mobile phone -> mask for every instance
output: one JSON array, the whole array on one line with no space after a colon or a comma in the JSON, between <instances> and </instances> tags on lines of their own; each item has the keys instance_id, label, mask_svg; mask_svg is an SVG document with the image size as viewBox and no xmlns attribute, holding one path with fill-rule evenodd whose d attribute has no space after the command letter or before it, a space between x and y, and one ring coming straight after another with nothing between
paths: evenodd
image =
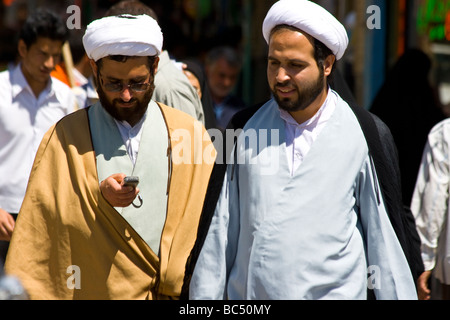
<instances>
[{"instance_id":1,"label":"mobile phone","mask_svg":"<svg viewBox=\"0 0 450 320\"><path fill-rule=\"evenodd\" d=\"M137 187L137 186L139 183L139 177L135 176L128 176L124 178L124 186L128 186Z\"/></svg>"}]
</instances>

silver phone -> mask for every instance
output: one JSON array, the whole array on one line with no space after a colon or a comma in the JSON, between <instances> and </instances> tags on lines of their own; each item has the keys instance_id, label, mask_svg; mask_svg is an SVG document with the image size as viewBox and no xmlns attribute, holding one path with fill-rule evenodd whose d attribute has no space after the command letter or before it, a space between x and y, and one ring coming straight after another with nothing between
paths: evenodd
<instances>
[{"instance_id":1,"label":"silver phone","mask_svg":"<svg viewBox=\"0 0 450 320\"><path fill-rule=\"evenodd\" d=\"M136 188L139 183L139 177L135 176L128 176L124 178L124 186L131 186Z\"/></svg>"}]
</instances>

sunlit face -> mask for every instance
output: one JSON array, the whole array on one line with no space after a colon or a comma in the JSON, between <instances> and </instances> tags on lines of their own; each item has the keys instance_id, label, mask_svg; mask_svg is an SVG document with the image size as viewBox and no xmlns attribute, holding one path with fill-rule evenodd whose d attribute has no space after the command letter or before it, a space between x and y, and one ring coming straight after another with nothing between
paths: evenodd
<instances>
[{"instance_id":1,"label":"sunlit face","mask_svg":"<svg viewBox=\"0 0 450 320\"><path fill-rule=\"evenodd\" d=\"M319 69L318 65L314 57L313 38L300 32L288 29L281 29L274 32L270 38L268 60L268 68L267 73L269 85L275 99L281 108L291 112L295 112L307 109L310 105L321 103L316 101L321 99L326 85L325 75L329 75L330 70L325 68Z\"/></svg>"},{"instance_id":2,"label":"sunlit face","mask_svg":"<svg viewBox=\"0 0 450 320\"><path fill-rule=\"evenodd\" d=\"M24 75L31 87L36 85L45 86L50 78L50 74L61 60L62 45L63 45L62 41L49 39L51 38L38 37L36 42L32 44L28 47L23 40L19 40L18 49L21 60L22 70Z\"/></svg>"},{"instance_id":3,"label":"sunlit face","mask_svg":"<svg viewBox=\"0 0 450 320\"><path fill-rule=\"evenodd\" d=\"M155 68L155 73L159 59L156 60L153 66L149 66L148 57L132 57L123 62L115 61L108 58L104 58L100 68L93 62L91 63L94 73L97 77L99 99L103 107L116 119L120 121L126 121L133 126L140 120L145 113L154 91L154 73L150 72L150 68ZM128 85L137 84L139 83L149 83L150 85L146 91L140 92L133 91ZM121 90L117 92L107 91L108 84L121 84Z\"/></svg>"}]
</instances>

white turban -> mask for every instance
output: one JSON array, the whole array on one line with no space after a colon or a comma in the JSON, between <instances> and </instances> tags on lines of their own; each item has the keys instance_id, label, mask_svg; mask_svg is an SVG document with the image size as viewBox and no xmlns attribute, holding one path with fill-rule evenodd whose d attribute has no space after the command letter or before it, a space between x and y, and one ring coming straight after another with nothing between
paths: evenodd
<instances>
[{"instance_id":1,"label":"white turban","mask_svg":"<svg viewBox=\"0 0 450 320\"><path fill-rule=\"evenodd\" d=\"M263 24L263 35L267 43L269 43L270 33L275 26L283 24L295 27L310 35L320 41L332 51L338 60L342 58L349 42L346 30L342 24L330 13L322 7L308 0L278 0L272 7L267 14Z\"/></svg>"},{"instance_id":2,"label":"white turban","mask_svg":"<svg viewBox=\"0 0 450 320\"><path fill-rule=\"evenodd\" d=\"M163 35L160 27L154 19L147 15L140 15L136 16L128 15L123 15L119 16L111 16L102 18L94 21L88 25L83 40L85 50L89 58L96 61L107 56L114 55L137 56L155 56L161 53L163 42Z\"/></svg>"}]
</instances>

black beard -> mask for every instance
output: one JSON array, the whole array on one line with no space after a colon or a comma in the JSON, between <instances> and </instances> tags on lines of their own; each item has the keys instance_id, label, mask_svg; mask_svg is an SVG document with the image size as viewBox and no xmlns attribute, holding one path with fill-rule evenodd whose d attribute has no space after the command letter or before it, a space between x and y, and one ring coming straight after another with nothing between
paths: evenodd
<instances>
[{"instance_id":1,"label":"black beard","mask_svg":"<svg viewBox=\"0 0 450 320\"><path fill-rule=\"evenodd\" d=\"M272 91L274 98L278 104L279 107L284 110L290 112L294 112L304 110L321 94L325 87L324 84L324 71L320 68L320 73L318 78L316 82L311 85L306 87L302 87L302 90L297 89L299 96L297 100L293 101L286 99L286 100L279 97L276 92L276 88L279 86L283 86L283 84L277 84Z\"/></svg>"},{"instance_id":2,"label":"black beard","mask_svg":"<svg viewBox=\"0 0 450 320\"><path fill-rule=\"evenodd\" d=\"M128 102L137 104L132 108L124 109L114 106L118 103L123 103L125 102L119 99L115 99L110 103L103 89L100 84L97 88L99 99L104 109L114 118L119 121L125 121L130 124L134 124L138 122L144 115L148 107L148 105L153 95L154 89L155 87L153 81L150 87L145 93L141 99L133 98Z\"/></svg>"}]
</instances>

